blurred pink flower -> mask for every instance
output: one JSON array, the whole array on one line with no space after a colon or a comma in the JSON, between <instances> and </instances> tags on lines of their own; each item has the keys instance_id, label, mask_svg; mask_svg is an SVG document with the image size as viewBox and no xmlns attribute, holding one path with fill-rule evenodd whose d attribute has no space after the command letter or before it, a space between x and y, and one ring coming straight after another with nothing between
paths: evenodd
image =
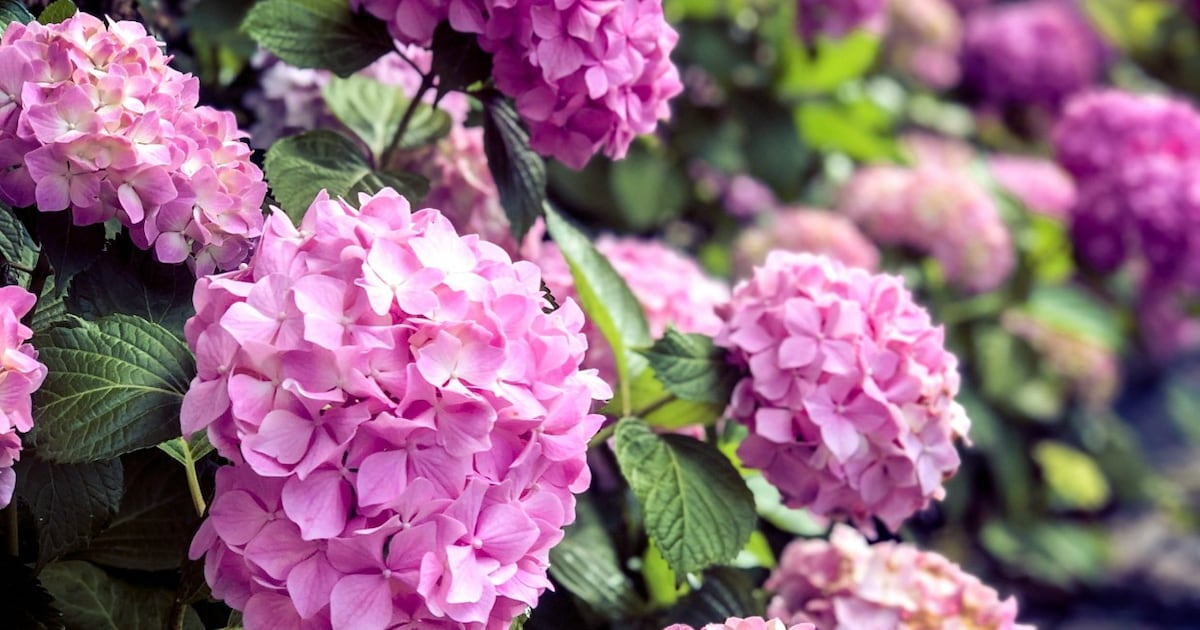
<instances>
[{"instance_id":1,"label":"blurred pink flower","mask_svg":"<svg viewBox=\"0 0 1200 630\"><path fill-rule=\"evenodd\" d=\"M739 618L731 617L723 623L713 623L703 626L700 630L817 630L812 623L805 623L789 625L778 619L766 620L760 617ZM663 630L695 630L690 626L684 624L674 624Z\"/></svg>"},{"instance_id":2,"label":"blurred pink flower","mask_svg":"<svg viewBox=\"0 0 1200 630\"><path fill-rule=\"evenodd\" d=\"M1006 154L995 154L988 157L988 165L998 185L1006 192L1012 195L1031 211L1051 218L1066 219L1075 203L1077 195L1075 185L1070 175L1052 161L1040 158Z\"/></svg>"},{"instance_id":3,"label":"blurred pink flower","mask_svg":"<svg viewBox=\"0 0 1200 630\"><path fill-rule=\"evenodd\" d=\"M847 217L832 212L801 207L777 208L763 215L764 221L741 232L734 244L734 258L737 275L741 277L750 275L754 267L762 264L771 250L782 250L826 255L847 265L875 271L879 263L879 251Z\"/></svg>"}]
</instances>

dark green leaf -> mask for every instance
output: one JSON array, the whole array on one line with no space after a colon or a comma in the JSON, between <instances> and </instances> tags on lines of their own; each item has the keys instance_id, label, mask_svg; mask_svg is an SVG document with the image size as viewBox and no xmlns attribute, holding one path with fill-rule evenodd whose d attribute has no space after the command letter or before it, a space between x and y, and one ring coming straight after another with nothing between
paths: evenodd
<instances>
[{"instance_id":1,"label":"dark green leaf","mask_svg":"<svg viewBox=\"0 0 1200 630\"><path fill-rule=\"evenodd\" d=\"M27 502L35 519L39 546L39 564L44 564L66 553L84 547L95 533L116 513L121 499L123 474L119 460L111 460L80 464L61 464L49 462L33 456L27 456L16 465L17 475L16 495Z\"/></svg>"},{"instance_id":2,"label":"dark green leaf","mask_svg":"<svg viewBox=\"0 0 1200 630\"><path fill-rule=\"evenodd\" d=\"M194 357L182 341L162 326L138 317L114 313L92 322L73 317L35 337L34 343L49 371L46 381L34 396L34 411L38 419L38 445L41 456L61 462L81 462L105 459L158 444L180 435L179 408L195 370Z\"/></svg>"},{"instance_id":3,"label":"dark green leaf","mask_svg":"<svg viewBox=\"0 0 1200 630\"><path fill-rule=\"evenodd\" d=\"M622 572L616 551L590 499L583 495L578 502L575 522L565 530L563 540L551 549L549 573L553 579L564 587L575 597L589 606L595 613L610 619L630 618L645 607L628 577Z\"/></svg>"},{"instance_id":4,"label":"dark green leaf","mask_svg":"<svg viewBox=\"0 0 1200 630\"><path fill-rule=\"evenodd\" d=\"M720 404L723 408L727 403L741 374L726 360L727 351L713 344L712 338L700 334L682 333L670 327L661 339L655 342L650 349L638 351L649 360L651 367L667 391L685 400Z\"/></svg>"},{"instance_id":5,"label":"dark green leaf","mask_svg":"<svg viewBox=\"0 0 1200 630\"><path fill-rule=\"evenodd\" d=\"M119 568L152 571L177 569L186 556L188 544L198 520L193 509L184 471L159 452L145 451L128 455L123 458L125 490L117 514L105 529L98 534L82 556L98 564Z\"/></svg>"},{"instance_id":6,"label":"dark green leaf","mask_svg":"<svg viewBox=\"0 0 1200 630\"><path fill-rule=\"evenodd\" d=\"M639 302L623 279L613 268L609 261L595 249L590 240L550 207L545 210L547 230L569 265L580 303L588 318L602 333L614 352L619 377L622 383L631 379L630 353L633 349L651 346L651 340L644 313Z\"/></svg>"},{"instance_id":7,"label":"dark green leaf","mask_svg":"<svg viewBox=\"0 0 1200 630\"><path fill-rule=\"evenodd\" d=\"M37 246L24 226L10 208L0 203L0 258L4 262L21 265L32 270L37 260Z\"/></svg>"},{"instance_id":8,"label":"dark green leaf","mask_svg":"<svg viewBox=\"0 0 1200 630\"><path fill-rule=\"evenodd\" d=\"M611 180L612 194L627 225L635 231L643 231L662 225L679 216L688 200L690 181L659 151L653 151L639 144L635 144L624 159L613 163L611 167Z\"/></svg>"},{"instance_id":9,"label":"dark green leaf","mask_svg":"<svg viewBox=\"0 0 1200 630\"><path fill-rule=\"evenodd\" d=\"M76 276L73 289L65 299L65 304L69 312L93 320L109 314L123 313L140 317L158 324L182 338L184 323L196 312L191 301L196 278L184 265L170 265L157 262L150 253L130 247L121 252L114 248L101 254L98 260Z\"/></svg>"},{"instance_id":10,"label":"dark green leaf","mask_svg":"<svg viewBox=\"0 0 1200 630\"><path fill-rule=\"evenodd\" d=\"M37 236L49 259L55 273L54 296L61 296L66 292L73 277L89 267L101 253L105 245L105 228L103 224L83 226L73 226L70 212L53 212L51 213L38 213L36 219Z\"/></svg>"},{"instance_id":11,"label":"dark green leaf","mask_svg":"<svg viewBox=\"0 0 1200 630\"><path fill-rule=\"evenodd\" d=\"M4 622L7 627L34 630L59 630L64 628L61 612L55 608L53 598L44 588L32 569L14 557L5 553L0 555L0 610L4 611Z\"/></svg>"},{"instance_id":12,"label":"dark green leaf","mask_svg":"<svg viewBox=\"0 0 1200 630\"><path fill-rule=\"evenodd\" d=\"M677 575L698 572L710 566L732 561L747 542L756 522L753 497L734 467L716 447L686 436L656 434L641 419L625 418L617 424L615 450L618 463L642 509L646 531Z\"/></svg>"},{"instance_id":13,"label":"dark green leaf","mask_svg":"<svg viewBox=\"0 0 1200 630\"><path fill-rule=\"evenodd\" d=\"M398 150L411 150L429 145L445 137L449 132L454 122L446 111L422 103L418 105L396 146Z\"/></svg>"},{"instance_id":14,"label":"dark green leaf","mask_svg":"<svg viewBox=\"0 0 1200 630\"><path fill-rule=\"evenodd\" d=\"M78 10L75 4L70 0L55 0L44 9L38 18L38 22L44 25L61 23L73 16Z\"/></svg>"},{"instance_id":15,"label":"dark green leaf","mask_svg":"<svg viewBox=\"0 0 1200 630\"><path fill-rule=\"evenodd\" d=\"M327 69L341 76L348 76L372 63L380 57L395 49L385 23L363 12L353 13L345 0L262 0L251 9L241 28L262 46L286 62L297 67Z\"/></svg>"},{"instance_id":16,"label":"dark green leaf","mask_svg":"<svg viewBox=\"0 0 1200 630\"><path fill-rule=\"evenodd\" d=\"M456 90L463 90L475 83L485 81L492 75L492 57L479 46L477 37L473 34L456 31L448 21L442 21L435 30L432 42L432 70L438 78L437 88L439 95Z\"/></svg>"},{"instance_id":17,"label":"dark green leaf","mask_svg":"<svg viewBox=\"0 0 1200 630\"><path fill-rule=\"evenodd\" d=\"M34 17L29 11L21 0L0 0L0 30L3 30L11 22L16 21L24 24L28 24L34 21Z\"/></svg>"},{"instance_id":18,"label":"dark green leaf","mask_svg":"<svg viewBox=\"0 0 1200 630\"><path fill-rule=\"evenodd\" d=\"M677 623L687 624L697 628L705 626L715 620L723 620L733 616L743 618L761 614L765 606L755 595L756 584L746 572L728 567L717 567L704 572L702 585L698 590L691 592L665 613L657 626L665 626Z\"/></svg>"},{"instance_id":19,"label":"dark green leaf","mask_svg":"<svg viewBox=\"0 0 1200 630\"><path fill-rule=\"evenodd\" d=\"M174 599L171 591L134 585L110 576L99 567L83 561L65 561L46 566L40 576L46 588L55 598L68 628L84 630L159 630L170 627L170 618ZM194 612L190 609L183 619L185 629L204 627Z\"/></svg>"},{"instance_id":20,"label":"dark green leaf","mask_svg":"<svg viewBox=\"0 0 1200 630\"><path fill-rule=\"evenodd\" d=\"M353 141L339 133L327 130L315 130L288 137L275 143L267 152L264 168L273 195L294 222L298 224L320 190L327 190L331 198L341 198L356 204L358 192L374 193L385 186L392 186L412 201L423 197L428 189L427 179L408 173L388 173L373 171L358 147Z\"/></svg>"},{"instance_id":21,"label":"dark green leaf","mask_svg":"<svg viewBox=\"0 0 1200 630\"><path fill-rule=\"evenodd\" d=\"M544 159L529 147L529 134L523 127L519 117L510 103L498 95L484 99L484 148L490 170L497 185L500 199L510 223L512 232L518 241L524 237L538 216L542 214L546 196L546 169Z\"/></svg>"}]
</instances>

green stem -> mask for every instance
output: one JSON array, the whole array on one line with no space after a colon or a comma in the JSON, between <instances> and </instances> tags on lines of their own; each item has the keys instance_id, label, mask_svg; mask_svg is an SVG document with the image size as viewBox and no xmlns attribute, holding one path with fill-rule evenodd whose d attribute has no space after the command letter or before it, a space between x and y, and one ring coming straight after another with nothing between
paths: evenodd
<instances>
[{"instance_id":1,"label":"green stem","mask_svg":"<svg viewBox=\"0 0 1200 630\"><path fill-rule=\"evenodd\" d=\"M203 517L205 513L207 506L202 494L195 468L195 463L191 456L190 448L185 441L184 448L188 455L189 464L185 466L185 470L190 494L198 516Z\"/></svg>"},{"instance_id":2,"label":"green stem","mask_svg":"<svg viewBox=\"0 0 1200 630\"><path fill-rule=\"evenodd\" d=\"M589 449L605 443L615 432L617 422L613 422L603 427L592 437L588 444Z\"/></svg>"},{"instance_id":3,"label":"green stem","mask_svg":"<svg viewBox=\"0 0 1200 630\"><path fill-rule=\"evenodd\" d=\"M422 75L422 81L417 91L405 111L389 147L385 150L379 165L381 169L386 169L392 161L399 150L406 130L421 103L426 92L433 87L434 75L431 73Z\"/></svg>"}]
</instances>

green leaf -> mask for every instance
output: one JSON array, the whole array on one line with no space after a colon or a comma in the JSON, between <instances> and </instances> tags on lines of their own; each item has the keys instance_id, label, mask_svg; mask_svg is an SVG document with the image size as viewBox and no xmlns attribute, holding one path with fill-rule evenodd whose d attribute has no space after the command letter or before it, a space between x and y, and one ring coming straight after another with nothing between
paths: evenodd
<instances>
[{"instance_id":1,"label":"green leaf","mask_svg":"<svg viewBox=\"0 0 1200 630\"><path fill-rule=\"evenodd\" d=\"M796 108L796 121L801 134L810 145L824 151L841 151L857 159L868 161L889 160L898 157L898 149L888 128L880 128L859 116L852 107L842 104L826 102L807 102Z\"/></svg>"},{"instance_id":2,"label":"green leaf","mask_svg":"<svg viewBox=\"0 0 1200 630\"><path fill-rule=\"evenodd\" d=\"M273 144L265 156L264 169L274 197L293 220L298 224L320 190L327 190L331 198L341 197L354 204L358 192L374 193L386 186L392 186L413 203L428 191L428 182L418 175L385 173L373 171L358 147L353 141L339 133L327 130L314 130L285 138Z\"/></svg>"},{"instance_id":3,"label":"green leaf","mask_svg":"<svg viewBox=\"0 0 1200 630\"><path fill-rule=\"evenodd\" d=\"M871 33L859 30L837 40L818 36L815 54L811 54L804 43L794 35L780 40L779 65L782 71L775 85L785 95L805 95L828 92L851 80L863 75L875 61L880 47L879 38Z\"/></svg>"},{"instance_id":4,"label":"green leaf","mask_svg":"<svg viewBox=\"0 0 1200 630\"><path fill-rule=\"evenodd\" d=\"M614 269L609 261L595 249L590 240L551 208L547 206L545 213L547 230L569 265L581 306L589 319L601 332L613 350L619 378L622 383L631 379L630 350L651 346L652 342L642 307L624 280Z\"/></svg>"},{"instance_id":5,"label":"green leaf","mask_svg":"<svg viewBox=\"0 0 1200 630\"><path fill-rule=\"evenodd\" d=\"M372 63L380 57L394 50L393 43L384 22L363 12L353 13L345 0L263 0L250 9L241 28L259 44L289 64L303 68L327 69L340 76L348 76Z\"/></svg>"},{"instance_id":6,"label":"green leaf","mask_svg":"<svg viewBox=\"0 0 1200 630\"><path fill-rule=\"evenodd\" d=\"M75 15L78 10L75 4L70 0L55 0L44 9L38 18L38 22L44 25L61 23Z\"/></svg>"},{"instance_id":7,"label":"green leaf","mask_svg":"<svg viewBox=\"0 0 1200 630\"><path fill-rule=\"evenodd\" d=\"M28 24L34 21L34 17L29 11L21 0L0 0L0 30L3 30L10 22L16 21L24 24Z\"/></svg>"},{"instance_id":8,"label":"green leaf","mask_svg":"<svg viewBox=\"0 0 1200 630\"><path fill-rule=\"evenodd\" d=\"M1125 337L1116 312L1078 287L1064 286L1040 286L1034 289L1025 308L1029 314L1050 326L1095 341L1112 350L1120 350Z\"/></svg>"},{"instance_id":9,"label":"green leaf","mask_svg":"<svg viewBox=\"0 0 1200 630\"><path fill-rule=\"evenodd\" d=\"M48 565L40 576L46 588L54 597L68 627L91 630L161 630L169 627L174 598L169 590L137 586L112 577L95 565L82 561L66 561ZM189 610L184 619L184 629L204 627L193 610Z\"/></svg>"},{"instance_id":10,"label":"green leaf","mask_svg":"<svg viewBox=\"0 0 1200 630\"><path fill-rule=\"evenodd\" d=\"M643 581L651 603L656 607L665 607L674 604L682 594L687 591L687 586L680 581L652 540L649 540L645 551L642 557L643 562L641 570Z\"/></svg>"},{"instance_id":11,"label":"green leaf","mask_svg":"<svg viewBox=\"0 0 1200 630\"><path fill-rule=\"evenodd\" d=\"M193 466L204 457L215 450L208 438L206 431L199 431L186 440L182 437L172 439L158 445L159 449L184 466Z\"/></svg>"},{"instance_id":12,"label":"green leaf","mask_svg":"<svg viewBox=\"0 0 1200 630\"><path fill-rule=\"evenodd\" d=\"M580 495L578 502L575 522L564 530L564 539L550 551L550 576L578 599L586 604L596 613L611 619L630 618L646 607L634 589L633 584L621 569L617 553L595 507L586 495Z\"/></svg>"},{"instance_id":13,"label":"green leaf","mask_svg":"<svg viewBox=\"0 0 1200 630\"><path fill-rule=\"evenodd\" d=\"M489 168L497 185L501 203L505 210L513 235L520 242L538 217L542 214L546 198L546 163L529 145L529 134L523 127L519 117L509 102L498 94L484 99L484 146Z\"/></svg>"},{"instance_id":14,"label":"green leaf","mask_svg":"<svg viewBox=\"0 0 1200 630\"><path fill-rule=\"evenodd\" d=\"M677 623L683 623L697 628L705 626L715 620L722 620L732 617L747 617L761 614L766 605L755 596L756 582L744 571L728 567L718 567L705 571L701 587L689 594L663 615L655 627L661 627Z\"/></svg>"},{"instance_id":15,"label":"green leaf","mask_svg":"<svg viewBox=\"0 0 1200 630\"><path fill-rule=\"evenodd\" d=\"M69 463L99 460L150 447L180 435L179 409L195 370L194 357L182 340L158 324L133 316L112 313L93 322L73 317L35 337L33 342L48 370L47 378L34 397L34 411L38 419L38 445L40 455L50 460Z\"/></svg>"},{"instance_id":16,"label":"green leaf","mask_svg":"<svg viewBox=\"0 0 1200 630\"><path fill-rule=\"evenodd\" d=\"M668 392L686 400L726 405L741 375L726 359L727 351L714 345L712 337L691 333L681 333L669 327L663 336L650 349L638 351L648 359L651 367Z\"/></svg>"},{"instance_id":17,"label":"green leaf","mask_svg":"<svg viewBox=\"0 0 1200 630\"><path fill-rule=\"evenodd\" d=\"M402 89L359 74L344 78L334 78L323 90L324 99L333 114L362 140L380 165L399 130L401 122L412 101ZM420 147L436 141L449 133L452 122L447 112L420 102L396 147L403 150Z\"/></svg>"},{"instance_id":18,"label":"green leaf","mask_svg":"<svg viewBox=\"0 0 1200 630\"><path fill-rule=\"evenodd\" d=\"M78 464L62 464L49 462L37 457L27 456L16 464L17 478L16 495L28 503L36 523L40 566L68 552L84 547L92 537L117 511L122 494L123 474L120 462L115 460Z\"/></svg>"},{"instance_id":19,"label":"green leaf","mask_svg":"<svg viewBox=\"0 0 1200 630\"><path fill-rule=\"evenodd\" d=\"M55 608L52 596L46 591L41 582L30 567L24 564L17 558L6 553L0 555L0 610L4 611L5 623L8 627L35 630L57 630L64 629L61 612Z\"/></svg>"},{"instance_id":20,"label":"green leaf","mask_svg":"<svg viewBox=\"0 0 1200 630\"><path fill-rule=\"evenodd\" d=\"M27 268L32 269L36 263L38 255L37 246L25 227L10 208L0 203L0 258L5 262L20 265Z\"/></svg>"},{"instance_id":21,"label":"green leaf","mask_svg":"<svg viewBox=\"0 0 1200 630\"><path fill-rule=\"evenodd\" d=\"M685 436L656 434L641 419L625 418L617 424L615 451L618 463L642 509L647 533L658 547L673 570L680 576L733 560L746 543L755 525L754 498L731 463L713 446Z\"/></svg>"},{"instance_id":22,"label":"green leaf","mask_svg":"<svg viewBox=\"0 0 1200 630\"><path fill-rule=\"evenodd\" d=\"M611 166L611 182L612 193L626 225L634 231L644 231L662 225L679 216L688 200L691 182L659 151L653 151L638 143L631 147L625 159L614 162Z\"/></svg>"},{"instance_id":23,"label":"green leaf","mask_svg":"<svg viewBox=\"0 0 1200 630\"><path fill-rule=\"evenodd\" d=\"M187 554L188 545L198 520L193 509L184 471L162 454L153 450L126 455L123 459L125 489L116 515L106 528L97 535L81 556L98 564L117 568L150 571L178 569Z\"/></svg>"},{"instance_id":24,"label":"green leaf","mask_svg":"<svg viewBox=\"0 0 1200 630\"><path fill-rule=\"evenodd\" d=\"M65 299L66 308L70 313L94 320L109 314L120 313L134 315L158 324L183 339L183 325L195 312L192 301L196 277L183 265L168 265L156 261L151 253L135 248L129 242L127 248L111 248L101 254L98 260L77 275L72 290Z\"/></svg>"},{"instance_id":25,"label":"green leaf","mask_svg":"<svg viewBox=\"0 0 1200 630\"><path fill-rule=\"evenodd\" d=\"M435 30L432 42L432 57L431 68L438 78L437 87L439 96L454 90L463 90L476 83L488 80L492 73L492 57L479 46L477 37L473 34L456 31L448 21L442 21Z\"/></svg>"},{"instance_id":26,"label":"green leaf","mask_svg":"<svg viewBox=\"0 0 1200 630\"><path fill-rule=\"evenodd\" d=\"M37 236L54 270L55 281L53 296L62 296L67 291L74 276L91 266L102 251L106 241L104 224L73 226L70 212L53 212L51 213L38 213L36 219Z\"/></svg>"},{"instance_id":27,"label":"green leaf","mask_svg":"<svg viewBox=\"0 0 1200 630\"><path fill-rule=\"evenodd\" d=\"M707 426L713 424L722 417L724 405L697 402L678 398L666 390L652 368L645 367L632 379L630 388L631 414L641 418L653 427L670 430L696 426ZM623 392L617 391L610 402L600 412L609 415L621 415L624 408Z\"/></svg>"},{"instance_id":28,"label":"green leaf","mask_svg":"<svg viewBox=\"0 0 1200 630\"><path fill-rule=\"evenodd\" d=\"M1096 461L1089 455L1061 442L1050 440L1043 440L1034 447L1032 456L1041 469L1043 478L1057 504L1070 509L1095 510L1102 508L1108 501L1111 495L1111 490L1107 480Z\"/></svg>"},{"instance_id":29,"label":"green leaf","mask_svg":"<svg viewBox=\"0 0 1200 630\"><path fill-rule=\"evenodd\" d=\"M790 508L783 504L782 496L778 489L760 474L756 472L745 477L744 481L753 494L756 512L764 520L779 529L793 534L805 536L816 536L825 532L827 527L819 524L807 510Z\"/></svg>"}]
</instances>

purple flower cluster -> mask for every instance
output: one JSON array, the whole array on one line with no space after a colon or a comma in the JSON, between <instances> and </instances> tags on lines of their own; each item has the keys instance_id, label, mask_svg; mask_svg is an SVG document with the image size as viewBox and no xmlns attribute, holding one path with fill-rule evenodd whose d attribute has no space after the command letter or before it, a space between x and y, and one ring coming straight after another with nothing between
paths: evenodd
<instances>
[{"instance_id":1,"label":"purple flower cluster","mask_svg":"<svg viewBox=\"0 0 1200 630\"><path fill-rule=\"evenodd\" d=\"M264 222L260 207L267 191L259 168L250 161L250 152L232 114L197 105L199 82L171 68L158 43L136 22L105 23L81 12L58 25L10 23L0 39L0 200L19 207L35 204L43 213L71 209L75 225L99 224L115 217L128 227L136 245L153 251L161 262L187 262L199 276L243 263Z\"/></svg>"},{"instance_id":2,"label":"purple flower cluster","mask_svg":"<svg viewBox=\"0 0 1200 630\"><path fill-rule=\"evenodd\" d=\"M941 482L955 473L960 462L953 440L965 437L970 425L962 407L954 401L959 385L956 358L945 349L943 328L933 325L927 312L915 303L899 277L872 274L821 256L774 251L752 277L736 285L731 303L720 310L728 321L714 342L730 350L731 359L749 370L735 388L728 414L751 429L737 452L746 466L763 470L764 477L778 488L788 506L808 508L817 515L843 516L870 530L870 517L877 516L893 531L908 517L945 493Z\"/></svg>"},{"instance_id":3,"label":"purple flower cluster","mask_svg":"<svg viewBox=\"0 0 1200 630\"><path fill-rule=\"evenodd\" d=\"M403 42L428 46L437 25L446 20L459 32L476 34L481 48L494 55L493 74L498 89L516 100L517 109L529 128L532 148L579 169L598 151L614 159L623 158L634 137L654 131L659 120L670 117L668 100L682 92L682 82L669 57L679 37L663 17L661 0L567 0L559 3L546 0L451 0L350 0L351 4L387 21L394 37Z\"/></svg>"},{"instance_id":4,"label":"purple flower cluster","mask_svg":"<svg viewBox=\"0 0 1200 630\"><path fill-rule=\"evenodd\" d=\"M472 235L461 238L437 209L410 213L409 203L388 188L374 196L360 196L361 211L320 194L297 229L283 213L272 214L251 262L241 270L199 279L194 297L197 314L184 329L199 370L183 403L182 426L185 435L205 428L219 453L235 464L219 473L211 512L192 544L192 556L206 555L206 576L215 596L246 613L247 627L384 628L414 624L419 627L504 628L547 588L548 552L574 517L574 493L585 490L590 480L584 451L603 418L590 412L595 399L611 397L611 390L591 372L578 369L587 347L581 310L569 299L548 315L536 265L512 261L503 250Z\"/></svg>"},{"instance_id":5,"label":"purple flower cluster","mask_svg":"<svg viewBox=\"0 0 1200 630\"><path fill-rule=\"evenodd\" d=\"M1071 0L1032 0L1027 2L994 5L971 12L966 20L963 59L964 84L982 103L996 107L1021 106L1038 106L1054 113L1069 96L1093 84L1104 67L1107 54L1099 37Z\"/></svg>"},{"instance_id":6,"label":"purple flower cluster","mask_svg":"<svg viewBox=\"0 0 1200 630\"><path fill-rule=\"evenodd\" d=\"M886 19L887 0L797 0L797 30L805 40L811 41L819 34L834 38L839 38L856 29L863 28L880 29Z\"/></svg>"},{"instance_id":7,"label":"purple flower cluster","mask_svg":"<svg viewBox=\"0 0 1200 630\"><path fill-rule=\"evenodd\" d=\"M20 458L22 443L18 433L26 433L33 428L31 395L40 387L47 374L47 368L37 360L38 352L27 342L34 333L20 321L36 303L35 295L18 286L0 286L0 401L4 401L0 408L0 507L9 506L17 479L12 465Z\"/></svg>"},{"instance_id":8,"label":"purple flower cluster","mask_svg":"<svg viewBox=\"0 0 1200 630\"><path fill-rule=\"evenodd\" d=\"M1182 100L1152 95L1137 95L1114 90L1103 90L1081 95L1069 102L1053 136L1058 162L1075 177L1079 195L1072 211L1072 235L1080 259L1099 271L1113 271L1133 254L1147 263L1151 285L1171 285L1200 278L1200 112Z\"/></svg>"}]
</instances>

